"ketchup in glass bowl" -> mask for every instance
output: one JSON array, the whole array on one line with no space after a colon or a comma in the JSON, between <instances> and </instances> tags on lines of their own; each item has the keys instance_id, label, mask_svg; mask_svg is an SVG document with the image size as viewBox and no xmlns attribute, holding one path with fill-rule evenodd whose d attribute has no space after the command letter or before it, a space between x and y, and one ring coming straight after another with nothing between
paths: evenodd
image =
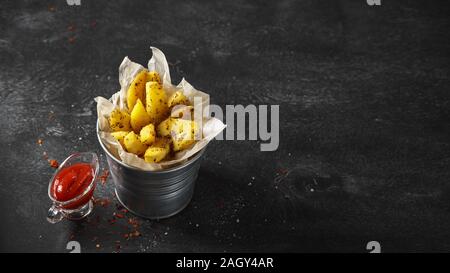
<instances>
[{"instance_id":1,"label":"ketchup in glass bowl","mask_svg":"<svg viewBox=\"0 0 450 273\"><path fill-rule=\"evenodd\" d=\"M99 162L96 153L86 152L84 153L75 153L68 157L58 168L50 181L48 192L49 197L53 203L52 207L48 210L47 220L51 223L56 223L60 221L64 218L71 220L76 220L81 219L89 215L93 208L93 203L92 199L96 183L95 183L99 170Z\"/></svg>"}]
</instances>

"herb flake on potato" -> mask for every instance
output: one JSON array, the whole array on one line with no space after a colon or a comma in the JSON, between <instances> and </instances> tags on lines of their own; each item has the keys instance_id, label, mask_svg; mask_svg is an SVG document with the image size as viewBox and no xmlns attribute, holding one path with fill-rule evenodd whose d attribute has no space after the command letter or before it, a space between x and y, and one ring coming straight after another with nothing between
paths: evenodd
<instances>
[{"instance_id":1,"label":"herb flake on potato","mask_svg":"<svg viewBox=\"0 0 450 273\"><path fill-rule=\"evenodd\" d=\"M127 112L119 110L120 109L116 109L112 111L108 120L109 120L109 124L112 131L130 131L131 127L130 122L130 116Z\"/></svg>"},{"instance_id":2,"label":"herb flake on potato","mask_svg":"<svg viewBox=\"0 0 450 273\"><path fill-rule=\"evenodd\" d=\"M171 95L168 99L168 107L170 108L176 105L187 105L189 104L189 100L187 98L182 92L178 91L177 91Z\"/></svg>"}]
</instances>

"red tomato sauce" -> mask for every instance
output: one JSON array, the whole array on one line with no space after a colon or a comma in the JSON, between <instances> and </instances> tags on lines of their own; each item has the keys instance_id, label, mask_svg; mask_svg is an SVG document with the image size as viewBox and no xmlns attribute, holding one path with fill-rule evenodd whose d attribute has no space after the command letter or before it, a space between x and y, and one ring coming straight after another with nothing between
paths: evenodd
<instances>
[{"instance_id":1,"label":"red tomato sauce","mask_svg":"<svg viewBox=\"0 0 450 273\"><path fill-rule=\"evenodd\" d=\"M91 165L87 163L77 163L70 166L64 168L58 172L54 179L52 183L51 190L51 196L58 201L63 202L68 201L74 198L83 194L92 182L94 175L94 171ZM92 196L95 185L95 183L90 191L84 196L75 202L67 205L63 208L70 209L79 207L85 204L89 201Z\"/></svg>"}]
</instances>

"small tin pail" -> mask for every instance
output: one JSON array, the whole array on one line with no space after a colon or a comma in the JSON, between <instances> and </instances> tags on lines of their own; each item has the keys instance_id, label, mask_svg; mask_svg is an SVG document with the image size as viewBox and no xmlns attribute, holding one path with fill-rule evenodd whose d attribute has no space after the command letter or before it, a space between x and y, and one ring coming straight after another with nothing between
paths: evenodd
<instances>
[{"instance_id":1,"label":"small tin pail","mask_svg":"<svg viewBox=\"0 0 450 273\"><path fill-rule=\"evenodd\" d=\"M156 219L167 218L176 214L184 209L189 203L192 197L194 190L195 182L197 178L202 156L204 152L205 148L194 155L181 165L159 171L146 171L133 167L127 165L110 153L101 140L97 125L97 134L99 142L106 155L111 175L115 185L115 193L120 203L128 210L132 213L143 218Z\"/></svg>"}]
</instances>

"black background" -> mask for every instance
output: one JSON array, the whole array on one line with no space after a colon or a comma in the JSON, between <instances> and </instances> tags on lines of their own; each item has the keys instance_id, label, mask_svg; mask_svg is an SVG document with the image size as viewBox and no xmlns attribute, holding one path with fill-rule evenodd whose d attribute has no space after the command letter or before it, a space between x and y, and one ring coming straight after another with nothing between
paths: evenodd
<instances>
[{"instance_id":1,"label":"black background","mask_svg":"<svg viewBox=\"0 0 450 273\"><path fill-rule=\"evenodd\" d=\"M450 251L449 122L449 1L382 1L382 6L368 6L365 0L233 1L105 1L81 0L81 7L69 6L63 1L1 1L0 6L0 251L5 252L67 252L66 243L70 240L79 240L83 252L234 252L366 252L366 243L373 240L380 241L383 252ZM89 219L81 222L64 222L54 225L48 224L45 218L50 202L47 196L47 186L53 170L42 156L43 152L60 161L74 151L94 151L102 153L95 134L96 113L93 98L100 95L108 98L119 89L118 67L124 56L145 65L151 56L150 46L157 46L167 55L174 84L184 77L197 88L211 94L211 102L222 106L229 104L280 104L280 148L274 152L261 152L257 141L214 141L209 146L201 167L194 197L189 206L177 216L161 221L141 220L140 237L126 240L122 237L131 227L121 218L113 226L108 223L116 209L115 200L108 207L96 207ZM110 178L105 186L98 185L96 197L113 198L113 186ZM108 167L102 155L102 168Z\"/></svg>"}]
</instances>

